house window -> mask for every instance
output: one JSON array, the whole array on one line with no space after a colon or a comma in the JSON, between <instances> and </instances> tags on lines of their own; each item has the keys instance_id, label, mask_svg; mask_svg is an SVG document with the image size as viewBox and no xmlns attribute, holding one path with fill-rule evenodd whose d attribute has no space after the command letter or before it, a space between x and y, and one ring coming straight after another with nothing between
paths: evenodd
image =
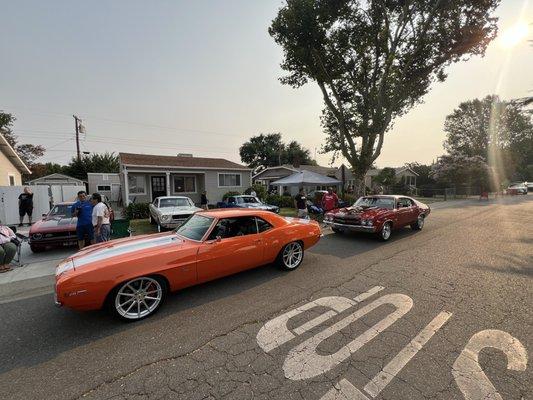
<instances>
[{"instance_id":1,"label":"house window","mask_svg":"<svg viewBox=\"0 0 533 400\"><path fill-rule=\"evenodd\" d=\"M8 175L9 179L9 185L11 186L15 186L16 184L15 180L15 176L11 174Z\"/></svg>"},{"instance_id":2,"label":"house window","mask_svg":"<svg viewBox=\"0 0 533 400\"><path fill-rule=\"evenodd\" d=\"M218 186L221 187L241 187L241 174L225 173L219 173L218 176Z\"/></svg>"},{"instance_id":3,"label":"house window","mask_svg":"<svg viewBox=\"0 0 533 400\"><path fill-rule=\"evenodd\" d=\"M129 193L132 194L146 194L146 181L144 176L142 175L128 175L128 183Z\"/></svg>"},{"instance_id":4,"label":"house window","mask_svg":"<svg viewBox=\"0 0 533 400\"><path fill-rule=\"evenodd\" d=\"M109 185L97 185L97 190L98 192L103 191L111 191L111 186Z\"/></svg>"},{"instance_id":5,"label":"house window","mask_svg":"<svg viewBox=\"0 0 533 400\"><path fill-rule=\"evenodd\" d=\"M196 180L194 176L175 176L174 179L174 192L177 193L195 193L196 191Z\"/></svg>"},{"instance_id":6,"label":"house window","mask_svg":"<svg viewBox=\"0 0 533 400\"><path fill-rule=\"evenodd\" d=\"M109 178L108 174L102 174L102 180L104 181L108 181L109 179Z\"/></svg>"}]
</instances>

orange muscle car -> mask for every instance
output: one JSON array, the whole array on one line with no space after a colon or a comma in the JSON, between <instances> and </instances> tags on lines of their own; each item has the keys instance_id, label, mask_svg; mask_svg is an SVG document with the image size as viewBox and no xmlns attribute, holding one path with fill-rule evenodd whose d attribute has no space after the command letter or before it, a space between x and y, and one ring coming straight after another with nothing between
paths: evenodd
<instances>
[{"instance_id":1,"label":"orange muscle car","mask_svg":"<svg viewBox=\"0 0 533 400\"><path fill-rule=\"evenodd\" d=\"M249 269L274 262L286 270L294 270L303 262L304 250L316 244L321 236L320 228L317 222L303 219L284 218L266 210L225 209L194 213L183 225L171 232L121 239L90 246L61 262L56 269L55 298L58 305L80 310L93 310L107 306L117 316L126 320L138 320L153 314L161 305L167 293Z\"/></svg>"}]
</instances>

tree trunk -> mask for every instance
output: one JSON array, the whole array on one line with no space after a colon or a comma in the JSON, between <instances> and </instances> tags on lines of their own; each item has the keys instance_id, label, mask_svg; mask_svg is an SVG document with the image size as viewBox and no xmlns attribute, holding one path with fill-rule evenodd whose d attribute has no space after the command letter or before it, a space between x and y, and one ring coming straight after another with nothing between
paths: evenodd
<instances>
[{"instance_id":1,"label":"tree trunk","mask_svg":"<svg viewBox=\"0 0 533 400\"><path fill-rule=\"evenodd\" d=\"M354 194L357 198L366 194L365 177L366 173L362 173L358 170L359 171L352 171L354 182Z\"/></svg>"}]
</instances>

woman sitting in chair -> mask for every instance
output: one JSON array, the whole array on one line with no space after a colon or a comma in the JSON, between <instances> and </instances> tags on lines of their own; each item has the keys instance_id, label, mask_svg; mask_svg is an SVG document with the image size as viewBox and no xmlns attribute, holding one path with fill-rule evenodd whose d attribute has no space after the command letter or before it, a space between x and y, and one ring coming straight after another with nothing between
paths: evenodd
<instances>
[{"instance_id":1,"label":"woman sitting in chair","mask_svg":"<svg viewBox=\"0 0 533 400\"><path fill-rule=\"evenodd\" d=\"M17 250L17 246L10 240L16 237L15 233L7 226L0 224L0 273L11 271L12 269L9 264L13 259L16 254Z\"/></svg>"}]
</instances>

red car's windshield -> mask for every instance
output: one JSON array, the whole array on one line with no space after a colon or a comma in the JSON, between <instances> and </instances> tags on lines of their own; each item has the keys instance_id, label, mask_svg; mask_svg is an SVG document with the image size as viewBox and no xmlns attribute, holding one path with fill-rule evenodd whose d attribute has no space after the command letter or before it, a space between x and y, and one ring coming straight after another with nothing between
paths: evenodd
<instances>
[{"instance_id":1,"label":"red car's windshield","mask_svg":"<svg viewBox=\"0 0 533 400\"><path fill-rule=\"evenodd\" d=\"M48 217L54 217L58 216L70 218L72 217L71 205L61 204L59 205L55 205L50 212L49 211Z\"/></svg>"},{"instance_id":2,"label":"red car's windshield","mask_svg":"<svg viewBox=\"0 0 533 400\"><path fill-rule=\"evenodd\" d=\"M370 197L362 197L357 200L357 202L353 205L366 208L370 207L374 207L390 209L394 209L394 198Z\"/></svg>"}]
</instances>

